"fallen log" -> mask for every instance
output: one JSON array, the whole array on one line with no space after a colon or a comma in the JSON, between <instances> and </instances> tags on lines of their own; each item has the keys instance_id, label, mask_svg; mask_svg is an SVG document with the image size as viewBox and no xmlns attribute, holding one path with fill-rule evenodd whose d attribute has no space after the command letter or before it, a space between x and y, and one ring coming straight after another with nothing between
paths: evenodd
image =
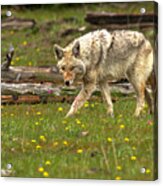
<instances>
[{"instance_id":1,"label":"fallen log","mask_svg":"<svg viewBox=\"0 0 163 186\"><path fill-rule=\"evenodd\" d=\"M38 83L23 83L19 84L11 83L6 83L2 82L1 85L1 94L4 95L13 95L17 96L22 95L33 95L46 96L50 96L69 95L77 95L81 87L82 86L75 86L67 87L59 86L55 86L51 83L46 83L42 84ZM111 90L111 92L118 92L124 94L130 94L134 92L133 88L130 83L127 83L123 84L110 84ZM95 93L96 95L99 90L98 87Z\"/></svg>"},{"instance_id":2,"label":"fallen log","mask_svg":"<svg viewBox=\"0 0 163 186\"><path fill-rule=\"evenodd\" d=\"M136 26L142 27L146 27L144 28L150 27L157 26L158 20L158 18L156 14L148 13L150 14L122 14L101 12L99 13L93 13L91 12L87 14L85 18L85 21L90 23L91 24L101 26L105 26L108 28L114 29L123 28L138 27Z\"/></svg>"},{"instance_id":3,"label":"fallen log","mask_svg":"<svg viewBox=\"0 0 163 186\"><path fill-rule=\"evenodd\" d=\"M36 25L36 21L34 19L30 19L14 18L9 18L7 19L2 19L2 21L1 28L4 29L20 30L28 28L32 29L30 28L32 28Z\"/></svg>"},{"instance_id":4,"label":"fallen log","mask_svg":"<svg viewBox=\"0 0 163 186\"><path fill-rule=\"evenodd\" d=\"M13 46L10 46L9 51L6 55L6 60L1 66L1 81L4 82L20 83L29 82L40 82L38 83L45 82L51 82L59 84L59 83L63 83L63 79L61 75L61 73L60 75L58 69L55 65L53 66L44 66L36 67L18 66L10 66L14 54L14 50Z\"/></svg>"},{"instance_id":5,"label":"fallen log","mask_svg":"<svg viewBox=\"0 0 163 186\"><path fill-rule=\"evenodd\" d=\"M20 83L25 82L41 82L39 83L48 82L52 82L57 84L62 83L63 83L63 78L60 73L59 75L58 69L56 66L38 67L16 66L18 67L11 66L7 69L9 70L2 70L1 73L1 81L4 82Z\"/></svg>"}]
</instances>

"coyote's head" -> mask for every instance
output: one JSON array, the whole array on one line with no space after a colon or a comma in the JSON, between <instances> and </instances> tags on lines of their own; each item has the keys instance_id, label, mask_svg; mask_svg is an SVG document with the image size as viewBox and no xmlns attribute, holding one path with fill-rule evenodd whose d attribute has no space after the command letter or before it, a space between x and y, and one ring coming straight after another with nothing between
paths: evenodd
<instances>
[{"instance_id":1,"label":"coyote's head","mask_svg":"<svg viewBox=\"0 0 163 186\"><path fill-rule=\"evenodd\" d=\"M82 79L85 73L86 69L84 64L80 57L80 45L79 41L76 41L74 44L65 48L63 48L56 44L54 46L54 50L56 58L58 62L57 66L58 66L59 69L63 76L65 84L68 86L70 86L74 81L75 80Z\"/></svg>"}]
</instances>

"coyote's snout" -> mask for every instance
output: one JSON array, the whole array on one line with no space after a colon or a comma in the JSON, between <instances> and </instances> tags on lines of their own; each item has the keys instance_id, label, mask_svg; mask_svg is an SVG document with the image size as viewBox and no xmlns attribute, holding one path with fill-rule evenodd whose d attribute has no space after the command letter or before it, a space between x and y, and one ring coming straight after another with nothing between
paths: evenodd
<instances>
[{"instance_id":1,"label":"coyote's snout","mask_svg":"<svg viewBox=\"0 0 163 186\"><path fill-rule=\"evenodd\" d=\"M98 84L105 99L108 107L108 113L113 116L113 106L111 98L110 93L108 82L109 79L119 79L123 77L127 78L133 86L137 95L137 104L135 112L135 116L139 116L144 106L145 100L145 94L146 82L152 71L153 65L153 51L150 42L145 38L143 34L138 32L132 31L117 31L109 32L105 30L96 30L98 31L91 32L83 36L76 39L71 43L67 47L63 48L58 45L54 44L54 49L58 63L58 67L63 76L65 84L68 86L70 85L75 81L79 79L83 81L83 85L81 90L79 94L74 101L69 112L68 112L67 116L74 114L84 103L90 97L92 93L95 89Z\"/></svg>"},{"instance_id":2,"label":"coyote's snout","mask_svg":"<svg viewBox=\"0 0 163 186\"><path fill-rule=\"evenodd\" d=\"M69 86L70 85L74 82L74 80L82 79L84 75L86 70L85 67L84 63L80 58L80 45L77 41L71 49L68 48L64 49L57 45L54 45L54 48L56 55L57 60L59 60L58 65L58 67L60 71L60 73L62 73L64 79L65 85Z\"/></svg>"}]
</instances>

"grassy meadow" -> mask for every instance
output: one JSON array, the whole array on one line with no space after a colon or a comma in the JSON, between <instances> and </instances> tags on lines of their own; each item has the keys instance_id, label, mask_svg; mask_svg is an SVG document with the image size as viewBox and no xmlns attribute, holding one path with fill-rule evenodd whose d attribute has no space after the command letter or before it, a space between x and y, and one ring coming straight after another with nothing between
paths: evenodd
<instances>
[{"instance_id":1,"label":"grassy meadow","mask_svg":"<svg viewBox=\"0 0 163 186\"><path fill-rule=\"evenodd\" d=\"M136 105L136 99L134 95L126 96L120 94L112 96L117 98L114 104L115 118L110 118L106 113L106 106L99 98L99 101L88 101L84 106L76 115L67 119L64 118L71 104L67 103L56 102L45 104L36 104L30 105L26 104L10 105L1 105L1 137L2 145L1 160L2 158L1 167L3 170L7 170L7 164L11 164L11 172L8 176L17 177L73 178L87 179L142 180L153 180L155 172L154 165L154 126L153 117L148 114L148 107L146 106L141 117L137 118L133 117L134 110ZM133 12L138 13L143 4L146 6L147 11L152 12L152 3L146 4L136 3L128 5L127 9L115 4L91 4L68 6L70 5L55 5L57 6L48 5L36 8L26 7L22 9L9 7L14 17L29 18L35 19L37 25L32 29L26 29L17 31L10 29L2 29L2 60L4 57L11 43L15 49L15 54L11 64L14 66L28 66L51 65L56 64L53 52L53 44L57 43L64 46L78 36L92 29L90 25L83 20L87 12L92 11L98 12L103 11L122 13L127 11L129 13ZM87 28L83 33L77 32L61 38L61 33L68 28L79 28L84 26ZM152 42L153 34L153 30L143 31ZM5 12L8 7L2 6L2 19L4 19ZM51 21L55 22L52 24L46 24ZM73 18L67 21L64 19Z\"/></svg>"}]
</instances>

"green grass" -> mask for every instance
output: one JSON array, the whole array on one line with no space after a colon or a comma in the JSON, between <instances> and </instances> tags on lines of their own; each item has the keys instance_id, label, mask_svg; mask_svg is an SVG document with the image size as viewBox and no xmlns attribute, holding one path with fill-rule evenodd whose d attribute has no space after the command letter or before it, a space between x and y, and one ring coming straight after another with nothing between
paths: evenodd
<instances>
[{"instance_id":1,"label":"green grass","mask_svg":"<svg viewBox=\"0 0 163 186\"><path fill-rule=\"evenodd\" d=\"M60 33L69 28L78 28L83 26L87 27L86 33L87 32L92 29L89 24L84 21L84 18L87 12L99 12L104 11L114 13L126 13L126 7L122 7L118 5L113 4L104 4L90 4L69 6L61 5L47 5L43 7L37 9L33 8L19 9L21 10L15 9L13 5L9 8L5 6L2 6L2 22L5 17L5 11L9 9L11 10L14 17L34 19L36 22L36 27L32 29L26 29L18 31L13 30L9 29L2 29L2 54L3 60L11 43L15 49L15 54L13 59L12 64L17 66L24 65L34 66L43 65L51 65L56 63L54 56L53 49L54 42L64 46L75 38L85 33L74 33L65 37L60 38ZM140 9L142 6L146 8L147 12L153 12L153 2L149 3L137 3L129 4L127 8L127 13L139 13ZM153 30L144 32L148 38L152 41L153 39ZM76 21L67 22L61 21L64 19L71 18L73 17ZM55 21L52 25L48 27L46 23L51 21Z\"/></svg>"},{"instance_id":2,"label":"green grass","mask_svg":"<svg viewBox=\"0 0 163 186\"><path fill-rule=\"evenodd\" d=\"M146 109L141 118L135 118L132 116L135 108L135 99L118 94L113 96L119 99L114 105L115 117L111 118L106 115L106 105L100 102L90 102L87 107L83 107L78 114L73 117L66 120L64 118L70 106L68 103L54 103L31 105L7 105L2 107L2 130L1 134L2 140L2 169L6 169L8 163L12 163L12 174L9 176L20 177L45 177L44 172L48 172L49 177L60 178L83 178L106 179L119 179L154 180L154 125L152 121L152 116L148 115ZM57 43L64 46L78 36L84 33L74 33L65 37L60 38L60 33L68 28L76 28L86 26L88 31L92 29L89 24L84 21L86 13L92 11L98 12L102 11L122 13L138 13L142 6L146 8L148 12L153 12L152 3L138 3L130 4L124 8L114 4L103 4L95 5L95 4L67 6L62 5L58 6L51 5L42 7L37 9L17 9L10 7L15 17L36 19L37 26L33 29L26 29L18 31L12 30L2 29L2 62L11 43L14 46L15 50L12 66L25 66L52 65L56 63L53 52L53 44ZM153 29L144 32L147 37L152 41L153 37ZM76 21L68 22L61 22L65 18L69 18L74 17ZM2 6L3 20L6 9L9 7ZM142 167L146 168L146 174L139 173ZM45 23L51 21L55 21L49 28ZM43 172L38 171L39 167L44 167ZM45 161L50 161L52 165L46 165ZM63 111L58 111L59 108L63 108ZM42 148L37 150L38 145Z\"/></svg>"},{"instance_id":3,"label":"green grass","mask_svg":"<svg viewBox=\"0 0 163 186\"><path fill-rule=\"evenodd\" d=\"M106 115L106 109L104 104L100 102L90 102L83 107L78 114L73 117L68 119L63 119L70 105L61 103L29 105L17 105L3 106L2 111L2 168L5 168L8 163L12 163L13 167L13 176L18 177L43 177L43 174L37 170L41 166L49 173L49 177L60 178L82 178L115 179L119 176L121 179L150 180L154 179L153 160L154 156L153 155L153 121L150 125L148 121L152 121L152 118L145 109L143 116L137 119L132 116L135 106L135 101L131 96L131 99L127 99L122 97L114 105L115 113L115 117L111 118ZM144 174L139 172L142 166L151 171ZM47 160L51 161L51 165L44 165ZM41 149L36 149L37 145L41 145ZM122 170L117 170L117 166L121 166ZM130 160L134 155L137 160ZM78 153L79 148L82 152ZM39 138L44 135L43 139ZM58 111L59 107L62 111ZM36 140L35 144L32 140ZM85 131L87 135L83 134Z\"/></svg>"}]
</instances>

